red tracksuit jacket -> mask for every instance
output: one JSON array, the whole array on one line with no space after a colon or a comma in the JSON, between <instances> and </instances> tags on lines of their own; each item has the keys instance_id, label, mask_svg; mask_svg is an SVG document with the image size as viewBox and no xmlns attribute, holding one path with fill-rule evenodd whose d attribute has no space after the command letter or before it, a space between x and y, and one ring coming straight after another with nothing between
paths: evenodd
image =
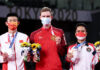
<instances>
[{"instance_id":1,"label":"red tracksuit jacket","mask_svg":"<svg viewBox=\"0 0 100 70\"><path fill-rule=\"evenodd\" d=\"M36 43L40 43L42 47L41 51L40 52L40 62L36 63L36 70L62 70L62 66L59 56L59 54L62 55L65 53L65 48L66 42L65 41L64 32L60 29L56 28L51 26L49 29L45 29L41 28L31 33L30 38L31 43L36 42ZM53 29L53 31L55 35L60 37L61 39L61 44L57 46L55 41L51 39L52 35L51 31L52 31ZM50 28L52 27L52 29Z\"/></svg>"}]
</instances>

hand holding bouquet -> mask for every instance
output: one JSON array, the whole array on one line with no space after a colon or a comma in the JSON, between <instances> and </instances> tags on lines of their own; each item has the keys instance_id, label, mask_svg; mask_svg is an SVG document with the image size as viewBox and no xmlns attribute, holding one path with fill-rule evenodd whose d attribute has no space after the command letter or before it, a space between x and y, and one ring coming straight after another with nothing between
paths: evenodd
<instances>
[{"instance_id":1,"label":"hand holding bouquet","mask_svg":"<svg viewBox=\"0 0 100 70\"><path fill-rule=\"evenodd\" d=\"M99 52L100 52L100 41L98 41L94 43L95 48L96 46L96 51Z\"/></svg>"},{"instance_id":2,"label":"hand holding bouquet","mask_svg":"<svg viewBox=\"0 0 100 70\"><path fill-rule=\"evenodd\" d=\"M27 61L28 60L27 57L28 51L33 57L34 55L35 61L35 62L39 62L40 60L40 55L41 45L39 43L35 43L31 44L26 42L23 42L21 45L22 49L23 47L23 52L22 50L21 55L22 55L24 56L24 60Z\"/></svg>"},{"instance_id":3,"label":"hand holding bouquet","mask_svg":"<svg viewBox=\"0 0 100 70\"><path fill-rule=\"evenodd\" d=\"M30 48L31 44L26 42L22 42L24 43L21 43L21 49L22 47L21 55L24 56L24 61L25 61L29 60L27 59L27 55L30 50Z\"/></svg>"},{"instance_id":4,"label":"hand holding bouquet","mask_svg":"<svg viewBox=\"0 0 100 70\"><path fill-rule=\"evenodd\" d=\"M41 45L38 43L35 43L31 44L32 55L33 53L34 57L33 61L35 62L39 62L40 60L40 55Z\"/></svg>"},{"instance_id":5,"label":"hand holding bouquet","mask_svg":"<svg viewBox=\"0 0 100 70\"><path fill-rule=\"evenodd\" d=\"M99 56L99 61L100 59L100 41L98 41L94 43L94 45L96 48L96 50Z\"/></svg>"}]
</instances>

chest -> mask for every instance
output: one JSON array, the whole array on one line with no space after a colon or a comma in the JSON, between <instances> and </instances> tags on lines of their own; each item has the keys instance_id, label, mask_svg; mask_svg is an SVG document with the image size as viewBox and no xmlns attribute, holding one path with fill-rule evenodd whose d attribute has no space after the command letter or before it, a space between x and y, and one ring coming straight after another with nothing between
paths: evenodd
<instances>
[{"instance_id":1,"label":"chest","mask_svg":"<svg viewBox=\"0 0 100 70\"><path fill-rule=\"evenodd\" d=\"M16 36L16 37L13 42L13 44L12 41L13 39L14 38L8 36L8 35L6 36L1 38L2 42L1 40L1 48L3 49L7 48L5 49L9 49L9 48L12 42L12 44L12 48L13 50L15 46L16 49L19 49L22 42L25 42L27 40L25 38L18 36L20 35Z\"/></svg>"},{"instance_id":2,"label":"chest","mask_svg":"<svg viewBox=\"0 0 100 70\"><path fill-rule=\"evenodd\" d=\"M61 39L62 35L60 32L56 31L54 31L54 36L51 31L42 31L38 32L38 33L34 35L34 38L35 42L45 41L49 41L47 40L52 41L52 38L54 38L58 36L59 36Z\"/></svg>"},{"instance_id":3,"label":"chest","mask_svg":"<svg viewBox=\"0 0 100 70\"><path fill-rule=\"evenodd\" d=\"M77 50L78 52L78 56L79 54L81 58L83 59L87 58L85 59L89 59L93 57L93 55L94 49L90 46L81 46L83 47L79 47Z\"/></svg>"}]
</instances>

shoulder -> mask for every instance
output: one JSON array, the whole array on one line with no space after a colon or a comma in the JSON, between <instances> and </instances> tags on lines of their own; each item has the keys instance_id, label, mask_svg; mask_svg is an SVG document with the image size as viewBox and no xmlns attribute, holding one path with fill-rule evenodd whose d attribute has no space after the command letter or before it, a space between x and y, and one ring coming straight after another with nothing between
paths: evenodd
<instances>
[{"instance_id":1,"label":"shoulder","mask_svg":"<svg viewBox=\"0 0 100 70\"><path fill-rule=\"evenodd\" d=\"M59 31L63 31L63 30L59 28L53 27L53 29Z\"/></svg>"},{"instance_id":2,"label":"shoulder","mask_svg":"<svg viewBox=\"0 0 100 70\"><path fill-rule=\"evenodd\" d=\"M92 43L88 43L88 45L93 46L95 45Z\"/></svg>"},{"instance_id":3,"label":"shoulder","mask_svg":"<svg viewBox=\"0 0 100 70\"><path fill-rule=\"evenodd\" d=\"M88 43L88 45L94 49L95 49L95 47L93 43Z\"/></svg>"},{"instance_id":4,"label":"shoulder","mask_svg":"<svg viewBox=\"0 0 100 70\"><path fill-rule=\"evenodd\" d=\"M59 28L53 27L53 30L59 32L63 34L65 32L63 30Z\"/></svg>"},{"instance_id":5,"label":"shoulder","mask_svg":"<svg viewBox=\"0 0 100 70\"><path fill-rule=\"evenodd\" d=\"M1 35L0 34L0 38L5 37L9 34L7 32Z\"/></svg>"},{"instance_id":6,"label":"shoulder","mask_svg":"<svg viewBox=\"0 0 100 70\"><path fill-rule=\"evenodd\" d=\"M20 32L18 32L18 36L21 36L28 37L28 35L24 33Z\"/></svg>"},{"instance_id":7,"label":"shoulder","mask_svg":"<svg viewBox=\"0 0 100 70\"><path fill-rule=\"evenodd\" d=\"M71 49L77 45L78 44L73 44L69 46L68 49Z\"/></svg>"},{"instance_id":8,"label":"shoulder","mask_svg":"<svg viewBox=\"0 0 100 70\"><path fill-rule=\"evenodd\" d=\"M34 31L30 34L33 35L39 33L41 31L41 27L40 29Z\"/></svg>"}]
</instances>

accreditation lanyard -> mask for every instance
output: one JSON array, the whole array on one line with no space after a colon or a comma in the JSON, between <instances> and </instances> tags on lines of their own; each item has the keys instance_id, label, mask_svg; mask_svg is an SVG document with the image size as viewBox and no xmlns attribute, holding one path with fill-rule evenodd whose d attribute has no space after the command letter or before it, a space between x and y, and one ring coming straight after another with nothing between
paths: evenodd
<instances>
[{"instance_id":1,"label":"accreditation lanyard","mask_svg":"<svg viewBox=\"0 0 100 70\"><path fill-rule=\"evenodd\" d=\"M9 49L10 48L12 48L12 44L13 45L16 38L18 32L16 32L11 42L10 43ZM8 33L9 41L10 39L10 35Z\"/></svg>"}]
</instances>

